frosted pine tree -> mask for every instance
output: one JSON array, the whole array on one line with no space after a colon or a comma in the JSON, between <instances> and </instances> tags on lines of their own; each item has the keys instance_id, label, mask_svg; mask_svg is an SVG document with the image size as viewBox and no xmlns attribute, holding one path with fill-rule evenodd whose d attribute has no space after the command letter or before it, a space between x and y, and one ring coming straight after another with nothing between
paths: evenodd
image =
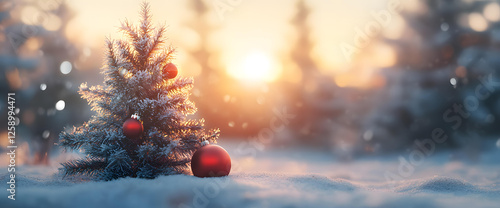
<instances>
[{"instance_id":1,"label":"frosted pine tree","mask_svg":"<svg viewBox=\"0 0 500 208\"><path fill-rule=\"evenodd\" d=\"M149 5L145 2L142 6L140 26L136 27L127 21L123 22L120 30L126 34L126 40L107 40L107 55L103 72L105 78L104 85L88 87L82 83L79 92L96 113L91 119L80 127L74 127L72 131L65 131L60 134L60 144L67 149L75 149L85 153L87 157L63 163L61 170L65 175L73 175L78 174L88 176L97 180L110 180L122 177L129 177L152 178L162 175L185 173L190 174L189 166L193 152L201 147L200 143L205 140L215 143L219 135L219 129L203 130L204 119L188 119L187 116L195 113L197 109L189 99L190 91L193 86L193 79L181 77L173 79L165 78L164 69L171 61L174 50L164 46L164 26L156 28L152 26ZM143 130L141 135L137 138L129 138L124 135L122 127L125 121L130 118L134 113L142 117Z\"/></svg>"}]
</instances>

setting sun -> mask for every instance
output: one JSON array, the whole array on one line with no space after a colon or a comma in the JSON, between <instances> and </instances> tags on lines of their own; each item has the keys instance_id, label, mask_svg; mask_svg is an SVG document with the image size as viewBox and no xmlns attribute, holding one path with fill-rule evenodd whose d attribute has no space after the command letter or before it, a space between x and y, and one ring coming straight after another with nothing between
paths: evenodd
<instances>
[{"instance_id":1,"label":"setting sun","mask_svg":"<svg viewBox=\"0 0 500 208\"><path fill-rule=\"evenodd\" d=\"M228 73L232 76L238 79L246 80L251 81L263 81L270 82L276 80L278 77L280 72L280 68L276 62L267 54L263 52L253 52L244 57L234 63L228 67Z\"/></svg>"}]
</instances>

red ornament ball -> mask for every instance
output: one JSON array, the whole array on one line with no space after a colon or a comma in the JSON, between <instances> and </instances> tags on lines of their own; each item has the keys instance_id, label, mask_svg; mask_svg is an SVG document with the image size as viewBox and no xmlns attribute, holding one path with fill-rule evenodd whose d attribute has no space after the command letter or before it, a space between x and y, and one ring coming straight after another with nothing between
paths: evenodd
<instances>
[{"instance_id":1,"label":"red ornament ball","mask_svg":"<svg viewBox=\"0 0 500 208\"><path fill-rule=\"evenodd\" d=\"M194 176L201 177L215 177L226 176L229 174L231 167L231 160L229 155L224 148L217 145L205 145L194 153L191 161L191 165L192 171Z\"/></svg>"},{"instance_id":2,"label":"red ornament ball","mask_svg":"<svg viewBox=\"0 0 500 208\"><path fill-rule=\"evenodd\" d=\"M178 69L177 68L174 64L170 63L167 63L163 68L163 77L167 79L172 79L176 77L178 73Z\"/></svg>"},{"instance_id":3,"label":"red ornament ball","mask_svg":"<svg viewBox=\"0 0 500 208\"><path fill-rule=\"evenodd\" d=\"M143 132L143 127L142 122L138 120L133 118L128 118L124 123L122 129L123 129L123 133L126 137L131 138L139 138Z\"/></svg>"}]
</instances>

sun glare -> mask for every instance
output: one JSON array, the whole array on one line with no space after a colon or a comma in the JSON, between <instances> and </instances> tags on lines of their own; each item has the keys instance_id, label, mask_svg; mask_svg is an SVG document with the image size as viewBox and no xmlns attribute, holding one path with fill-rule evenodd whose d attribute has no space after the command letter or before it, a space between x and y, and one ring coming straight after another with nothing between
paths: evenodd
<instances>
[{"instance_id":1,"label":"sun glare","mask_svg":"<svg viewBox=\"0 0 500 208\"><path fill-rule=\"evenodd\" d=\"M280 69L277 63L268 55L262 52L252 52L234 63L229 63L234 65L228 67L228 73L232 76L238 79L250 81L260 81L271 82L277 79L280 73Z\"/></svg>"}]
</instances>

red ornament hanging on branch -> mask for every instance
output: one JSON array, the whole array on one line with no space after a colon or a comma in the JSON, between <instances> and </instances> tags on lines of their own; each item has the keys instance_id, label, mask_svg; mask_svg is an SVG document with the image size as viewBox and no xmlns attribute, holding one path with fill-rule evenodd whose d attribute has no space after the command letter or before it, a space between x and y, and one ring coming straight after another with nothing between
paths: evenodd
<instances>
[{"instance_id":1,"label":"red ornament hanging on branch","mask_svg":"<svg viewBox=\"0 0 500 208\"><path fill-rule=\"evenodd\" d=\"M210 145L208 141L203 141L202 144L203 147L196 151L193 156L191 162L191 168L194 176L201 177L215 177L226 176L230 173L231 165L231 160L229 155L225 149L217 145Z\"/></svg>"},{"instance_id":2,"label":"red ornament hanging on branch","mask_svg":"<svg viewBox=\"0 0 500 208\"><path fill-rule=\"evenodd\" d=\"M167 63L163 68L163 78L166 79L172 79L176 77L178 73L178 70L176 66L172 63Z\"/></svg>"},{"instance_id":3,"label":"red ornament hanging on branch","mask_svg":"<svg viewBox=\"0 0 500 208\"><path fill-rule=\"evenodd\" d=\"M131 139L136 139L140 137L142 135L143 131L143 125L141 121L140 122L140 117L136 114L134 114L130 117L132 118L127 119L123 124L122 131L123 129L123 134L127 137Z\"/></svg>"}]
</instances>

